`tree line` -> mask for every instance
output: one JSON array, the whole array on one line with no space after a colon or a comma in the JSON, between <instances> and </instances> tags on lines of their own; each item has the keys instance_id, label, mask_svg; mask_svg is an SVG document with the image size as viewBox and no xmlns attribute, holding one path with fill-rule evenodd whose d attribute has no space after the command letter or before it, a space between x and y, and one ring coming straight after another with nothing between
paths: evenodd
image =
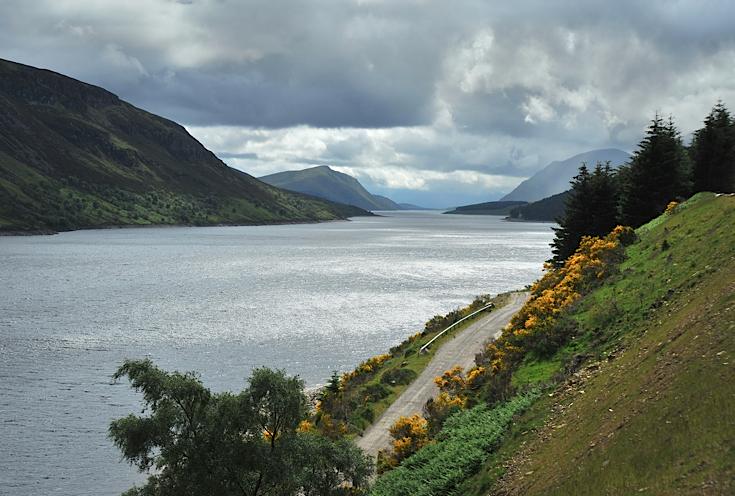
<instances>
[{"instance_id":1,"label":"tree line","mask_svg":"<svg viewBox=\"0 0 735 496\"><path fill-rule=\"evenodd\" d=\"M661 214L670 202L680 200L700 191L735 192L735 121L723 103L718 101L704 121L704 126L695 132L690 146L686 148L672 118L665 120L659 115L655 116L648 127L645 135L630 161L616 170L608 164L599 163L591 170L583 163L571 183L571 189L566 201L564 215L559 219L552 245L552 264L558 268L575 252L583 236L604 236L619 224L637 228Z\"/></svg>"}]
</instances>

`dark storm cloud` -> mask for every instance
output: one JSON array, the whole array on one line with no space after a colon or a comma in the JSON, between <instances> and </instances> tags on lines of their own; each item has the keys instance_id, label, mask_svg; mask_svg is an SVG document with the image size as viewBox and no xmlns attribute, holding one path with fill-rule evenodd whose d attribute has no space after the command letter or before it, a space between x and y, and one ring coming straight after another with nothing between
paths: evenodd
<instances>
[{"instance_id":1,"label":"dark storm cloud","mask_svg":"<svg viewBox=\"0 0 735 496\"><path fill-rule=\"evenodd\" d=\"M592 149L613 146L631 151L654 112L673 113L685 135L695 128L718 97L735 106L735 2L725 0L685 1L557 1L321 0L228 1L224 0L129 0L120 3L85 0L4 0L0 6L0 57L45 67L106 87L133 103L186 124L195 136L235 165L257 174L317 164L339 165L378 186L399 191L481 185L493 196L550 161Z\"/></svg>"},{"instance_id":2,"label":"dark storm cloud","mask_svg":"<svg viewBox=\"0 0 735 496\"><path fill-rule=\"evenodd\" d=\"M319 127L387 127L431 124L437 96L453 107L456 123L472 132L500 131L514 135L537 135L540 130L528 125L528 99L550 92L588 88L595 98L611 98L635 88L622 104L636 105L661 86L661 78L696 71L702 60L733 45L735 9L727 1L687 2L579 2L299 1L141 1L118 2L9 0L3 3L0 22L3 56L56 69L103 85L138 104L194 125L230 125L282 127L304 124ZM565 102L542 102L558 114L566 114Z\"/></svg>"}]
</instances>

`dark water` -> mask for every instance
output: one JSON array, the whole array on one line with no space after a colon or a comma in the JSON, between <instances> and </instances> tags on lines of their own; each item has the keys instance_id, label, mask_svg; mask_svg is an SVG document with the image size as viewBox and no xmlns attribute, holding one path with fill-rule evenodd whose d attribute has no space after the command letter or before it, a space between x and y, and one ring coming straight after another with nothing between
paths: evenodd
<instances>
[{"instance_id":1,"label":"dark water","mask_svg":"<svg viewBox=\"0 0 735 496\"><path fill-rule=\"evenodd\" d=\"M550 224L508 223L494 217L452 216L428 212L391 214L383 217L314 225L204 228L165 228L81 231L46 237L0 238L0 495L112 495L128 488L142 477L124 463L105 435L110 419L139 410L138 399L126 384L111 384L110 376L125 357L149 357L164 368L199 371L205 384L215 390L240 390L252 367L264 364L301 375L311 387L323 383L333 370L348 370L369 356L381 353L420 329L427 318L469 302L474 295L524 287L540 274L542 261L549 257Z\"/></svg>"}]
</instances>

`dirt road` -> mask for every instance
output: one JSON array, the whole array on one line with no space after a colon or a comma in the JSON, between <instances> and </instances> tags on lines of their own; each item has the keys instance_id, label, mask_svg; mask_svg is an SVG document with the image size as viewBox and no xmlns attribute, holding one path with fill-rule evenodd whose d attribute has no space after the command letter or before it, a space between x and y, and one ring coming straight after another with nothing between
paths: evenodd
<instances>
[{"instance_id":1,"label":"dirt road","mask_svg":"<svg viewBox=\"0 0 735 496\"><path fill-rule=\"evenodd\" d=\"M428 365L419 376L383 414L379 419L366 430L363 436L356 439L358 446L371 455L376 456L378 451L389 446L391 438L388 429L399 417L422 413L422 408L428 399L436 396L439 392L434 382L434 378L456 365L462 366L466 369L474 365L474 358L487 340L497 337L509 320L521 307L528 297L527 293L513 293L506 305L478 319L451 339L442 345Z\"/></svg>"}]
</instances>

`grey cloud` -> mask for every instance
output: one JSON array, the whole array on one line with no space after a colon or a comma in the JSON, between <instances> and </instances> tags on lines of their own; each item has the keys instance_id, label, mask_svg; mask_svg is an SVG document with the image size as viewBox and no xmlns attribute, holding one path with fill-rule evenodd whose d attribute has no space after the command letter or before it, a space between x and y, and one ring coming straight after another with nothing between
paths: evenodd
<instances>
[{"instance_id":1,"label":"grey cloud","mask_svg":"<svg viewBox=\"0 0 735 496\"><path fill-rule=\"evenodd\" d=\"M691 1L515 1L511 2L415 0L286 0L262 1L178 0L129 0L125 2L5 0L0 6L0 57L51 69L106 87L129 101L192 127L205 144L235 163L261 170L327 163L366 171L386 166L405 171L469 172L522 178L549 162L591 149L611 146L631 150L654 111L673 114L685 135L695 128L718 97L735 107L735 22L735 3L727 0ZM302 127L330 129L311 133Z\"/></svg>"}]
</instances>

